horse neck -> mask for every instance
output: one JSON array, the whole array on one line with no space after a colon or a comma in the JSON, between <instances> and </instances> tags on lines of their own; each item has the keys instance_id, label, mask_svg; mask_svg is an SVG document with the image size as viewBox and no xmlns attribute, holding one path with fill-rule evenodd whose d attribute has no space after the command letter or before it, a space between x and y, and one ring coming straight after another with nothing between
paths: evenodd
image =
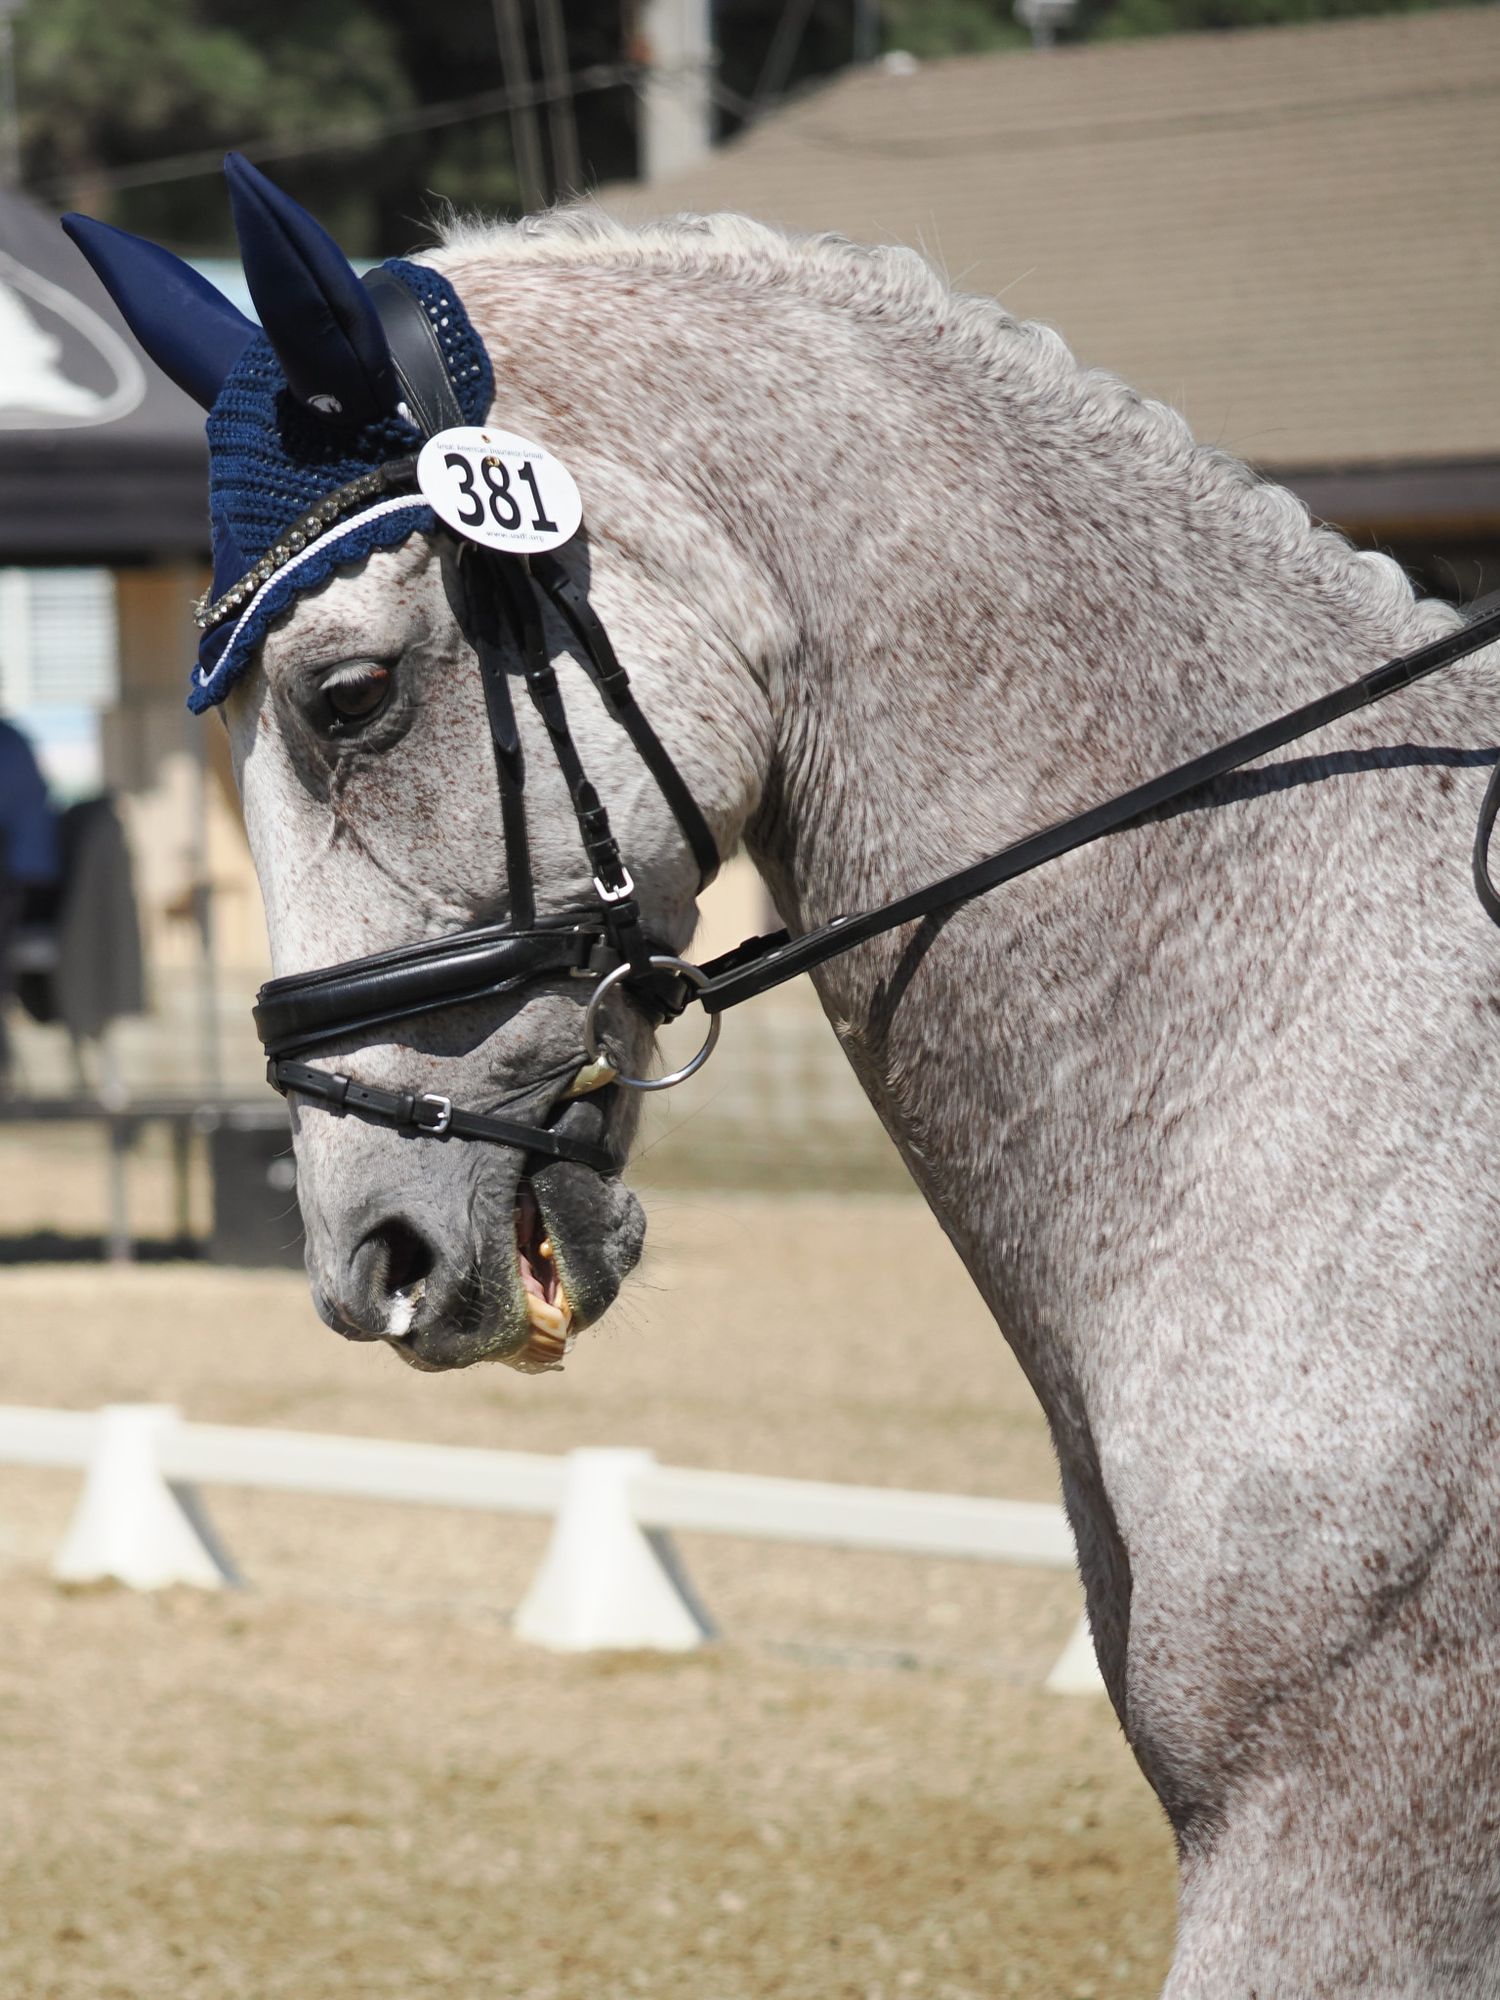
<instances>
[{"instance_id":1,"label":"horse neck","mask_svg":"<svg viewBox=\"0 0 1500 2000\"><path fill-rule=\"evenodd\" d=\"M963 353L905 397L880 384L881 430L856 423L838 446L843 500L810 519L787 498L796 529L768 558L797 595L803 648L781 686L780 751L752 842L796 922L811 923L876 896L883 900L1187 758L1321 693L1442 628L1451 613L1417 603L1392 563L1356 554L1334 533L1312 529L1299 502L1219 454L1195 449L1176 415L1072 366L1045 328L1004 326L1019 353L1040 345L1048 363L1037 379L996 382Z\"/></svg>"},{"instance_id":2,"label":"horse neck","mask_svg":"<svg viewBox=\"0 0 1500 2000\"><path fill-rule=\"evenodd\" d=\"M946 378L935 361L930 382L901 401L899 369L881 386L879 436L842 440L840 485L848 506L825 505L768 555L799 603L803 644L779 689L778 750L750 842L784 914L798 929L893 898L1309 699L1428 635L1448 614L1416 606L1401 579L1310 528L1296 502L1193 448L1175 422L1112 386L1047 398L961 366ZM1184 965L1166 1014L1118 1030L1121 969L1153 926L1202 940L1253 850L1266 867L1284 802L1270 803L1248 847L1243 823L1194 814L1190 859L1161 828L1065 861L919 933L899 933L834 962L818 975L819 993L872 1100L1000 1315L1014 1333L1067 1265L1075 1284L1097 1280L1097 1261L1075 1255L1080 1217L1100 1208L1082 1173L1058 1185L1059 1161L1101 1156L1099 1126L1121 1131L1152 1092L1157 1037L1210 1038L1224 987L1267 956L1267 916L1238 924ZM1298 839L1336 870L1350 791L1323 785L1297 794ZM1420 737L1419 707L1434 741L1447 741L1440 694L1418 697L1399 721L1344 725L1337 747ZM1018 1260L995 1245L1025 1245L1035 1282L1018 1290ZM1290 973L1256 965L1267 992ZM1136 1126L1131 1143L1150 1147L1149 1119Z\"/></svg>"}]
</instances>

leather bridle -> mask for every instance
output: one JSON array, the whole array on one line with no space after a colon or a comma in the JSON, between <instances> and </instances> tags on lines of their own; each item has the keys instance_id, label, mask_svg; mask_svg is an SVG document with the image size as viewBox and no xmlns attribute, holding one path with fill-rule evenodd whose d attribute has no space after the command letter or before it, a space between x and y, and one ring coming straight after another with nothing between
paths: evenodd
<instances>
[{"instance_id":1,"label":"leather bridle","mask_svg":"<svg viewBox=\"0 0 1500 2000\"><path fill-rule=\"evenodd\" d=\"M606 1173L618 1164L609 1148L566 1130L456 1106L439 1093L388 1091L301 1059L320 1048L439 1010L506 996L550 980L628 981L633 1001L657 1026L676 1010L677 982L696 972L648 932L605 808L583 768L547 645L542 607L550 603L569 628L593 684L661 791L696 863L700 892L720 866L716 841L700 809L642 710L585 591L551 555L520 556L459 542L460 621L480 674L497 774L510 919L271 981L260 988L254 1014L273 1088L418 1136L483 1140L519 1148L529 1156L576 1161ZM594 890L591 903L538 915L525 808L525 757L511 694L510 673L516 661L566 785ZM408 415L425 436L463 423L428 317L404 287L381 271L368 276L393 356ZM415 457L391 462L359 482L386 495L416 486ZM322 503L337 513L339 494Z\"/></svg>"},{"instance_id":2,"label":"leather bridle","mask_svg":"<svg viewBox=\"0 0 1500 2000\"><path fill-rule=\"evenodd\" d=\"M482 1139L608 1171L617 1163L608 1148L566 1131L457 1107L437 1093L390 1092L300 1060L321 1046L443 1009L504 997L545 981L589 979L595 988L627 981L633 1002L657 1025L679 1010L679 982L697 972L648 931L603 804L583 768L545 640L541 603L551 602L569 623L594 684L663 792L697 865L700 892L717 870L719 855L713 833L633 696L602 626L571 579L548 556L522 558L461 544L462 621L483 685L499 787L510 919L268 982L259 992L254 1016L274 1087L371 1121L424 1136ZM592 881L593 902L538 916L525 811L525 762L506 668L515 658L564 779Z\"/></svg>"},{"instance_id":3,"label":"leather bridle","mask_svg":"<svg viewBox=\"0 0 1500 2000\"><path fill-rule=\"evenodd\" d=\"M1500 638L1500 605L1486 606L1463 627L1180 766L872 911L840 916L794 939L784 930L758 937L700 968L676 956L647 930L605 809L583 769L547 648L542 611L550 603L570 629L591 679L664 796L706 885L720 863L715 837L643 711L584 590L553 555L518 556L463 543L460 548L461 620L481 677L498 780L511 918L266 983L254 1013L274 1088L419 1137L489 1141L519 1149L531 1160L574 1160L603 1173L619 1167L611 1148L562 1129L457 1107L439 1094L389 1091L300 1060L321 1047L440 1010L511 996L552 980L592 981L581 1037L587 1060L605 1061L598 1028L603 1001L617 986L658 1027L697 1000L710 1018L710 1036L694 1060L665 1078L616 1077L629 1088L661 1089L693 1073L712 1051L722 1012L902 925L942 913L1184 800L1214 781L1361 708L1383 701ZM556 913L538 914L524 803L524 759L508 679L516 660L565 782L593 883L594 901ZM366 281L375 294L409 413L425 436L462 421L426 316L397 281L373 272ZM1490 877L1486 853L1500 807L1499 764L1487 786L1473 852L1473 879L1483 908L1500 924L1500 898ZM416 484L414 459L380 468L382 492Z\"/></svg>"}]
</instances>

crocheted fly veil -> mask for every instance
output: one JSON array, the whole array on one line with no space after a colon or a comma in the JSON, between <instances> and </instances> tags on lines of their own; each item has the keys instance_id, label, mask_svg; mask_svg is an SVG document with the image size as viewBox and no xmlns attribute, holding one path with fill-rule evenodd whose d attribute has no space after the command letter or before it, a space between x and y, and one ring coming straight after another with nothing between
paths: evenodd
<instances>
[{"instance_id":1,"label":"crocheted fly veil","mask_svg":"<svg viewBox=\"0 0 1500 2000\"><path fill-rule=\"evenodd\" d=\"M272 619L339 567L438 527L437 517L417 489L412 464L427 427L406 400L376 299L381 286L399 285L425 313L464 422L483 422L494 394L491 366L455 292L440 274L417 263L391 259L362 281L321 225L241 156L229 155L225 169L246 278L262 324L258 328L189 266L166 250L92 219L69 214L62 225L87 257L149 356L208 412L213 578L197 612L203 635L188 702L198 712L218 703L245 670Z\"/></svg>"}]
</instances>

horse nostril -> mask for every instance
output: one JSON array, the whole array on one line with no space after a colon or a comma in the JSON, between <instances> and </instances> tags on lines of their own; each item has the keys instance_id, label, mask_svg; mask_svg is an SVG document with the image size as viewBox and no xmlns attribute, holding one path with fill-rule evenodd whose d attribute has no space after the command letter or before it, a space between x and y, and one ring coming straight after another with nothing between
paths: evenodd
<instances>
[{"instance_id":1,"label":"horse nostril","mask_svg":"<svg viewBox=\"0 0 1500 2000\"><path fill-rule=\"evenodd\" d=\"M431 1246L416 1230L400 1220L392 1220L375 1233L384 1239L386 1250L385 1287L389 1294L406 1293L430 1274L434 1267L435 1259Z\"/></svg>"},{"instance_id":2,"label":"horse nostril","mask_svg":"<svg viewBox=\"0 0 1500 2000\"><path fill-rule=\"evenodd\" d=\"M418 1231L401 1218L391 1216L371 1230L360 1241L350 1260L343 1304L344 1316L369 1336L406 1333L415 1307L415 1290L435 1269L436 1251Z\"/></svg>"}]
</instances>

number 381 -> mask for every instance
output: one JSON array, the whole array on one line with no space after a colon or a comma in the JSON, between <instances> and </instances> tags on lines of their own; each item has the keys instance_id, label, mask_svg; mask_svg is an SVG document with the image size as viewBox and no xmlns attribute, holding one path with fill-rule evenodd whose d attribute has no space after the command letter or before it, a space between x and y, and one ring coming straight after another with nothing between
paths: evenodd
<instances>
[{"instance_id":1,"label":"number 381","mask_svg":"<svg viewBox=\"0 0 1500 2000\"><path fill-rule=\"evenodd\" d=\"M524 525L522 504L512 486L511 471L505 460L491 453L479 461L478 472L486 490L482 496L476 484L474 461L461 453L449 452L444 456L444 463L456 473L460 497L466 504L458 508L458 518L467 527L480 527L488 516L501 531L516 531ZM557 533L557 523L547 515L532 461L524 459L517 469L517 478L529 488L532 518L529 525L532 532Z\"/></svg>"}]
</instances>

